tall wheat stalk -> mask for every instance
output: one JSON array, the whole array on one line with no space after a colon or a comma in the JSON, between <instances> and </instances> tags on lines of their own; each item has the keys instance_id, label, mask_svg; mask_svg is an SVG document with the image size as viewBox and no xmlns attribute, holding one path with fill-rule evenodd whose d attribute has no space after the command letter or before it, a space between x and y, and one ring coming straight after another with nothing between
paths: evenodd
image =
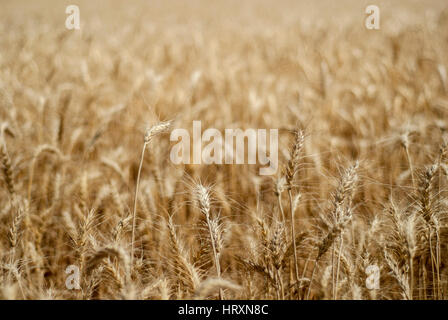
<instances>
[{"instance_id":1,"label":"tall wheat stalk","mask_svg":"<svg viewBox=\"0 0 448 320\"><path fill-rule=\"evenodd\" d=\"M146 130L144 138L144 143L142 149L138 171L135 190L133 211L132 218L132 230L131 241L130 262L131 268L133 268L134 248L135 235L136 223L136 217L138 197L140 181L141 174L145 152L147 147L155 136L162 133L167 131L171 127L172 121L165 121L167 122L162 122L155 125Z\"/></svg>"}]
</instances>

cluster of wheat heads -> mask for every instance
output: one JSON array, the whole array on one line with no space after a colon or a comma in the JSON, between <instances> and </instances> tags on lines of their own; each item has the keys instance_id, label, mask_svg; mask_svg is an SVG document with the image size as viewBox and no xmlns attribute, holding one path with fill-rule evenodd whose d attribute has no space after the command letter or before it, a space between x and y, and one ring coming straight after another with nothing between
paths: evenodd
<instances>
[{"instance_id":1,"label":"cluster of wheat heads","mask_svg":"<svg viewBox=\"0 0 448 320\"><path fill-rule=\"evenodd\" d=\"M81 31L65 30L65 3L44 1L26 8L21 1L4 1L0 16L0 187L0 299L444 299L448 297L448 191L448 79L448 13L442 1L427 1L428 8L410 1L397 1L397 8L382 2L381 30L373 31L363 28L364 3L353 1L338 12L328 0L314 6L286 0L238 3L234 1L210 2L195 0L124 4L112 1L105 5L81 1ZM171 128L191 128L192 120L201 120L204 128L279 128L279 169L275 176L259 176L258 165L175 165L169 161ZM73 267L80 269L79 288L66 286ZM372 275L379 276L379 286L369 286Z\"/></svg>"}]
</instances>

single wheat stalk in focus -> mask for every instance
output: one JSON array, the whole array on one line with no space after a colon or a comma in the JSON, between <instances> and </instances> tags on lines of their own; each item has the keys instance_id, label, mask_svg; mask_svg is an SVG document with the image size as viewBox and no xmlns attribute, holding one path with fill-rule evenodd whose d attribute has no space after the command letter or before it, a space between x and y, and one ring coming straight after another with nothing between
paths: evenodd
<instances>
[{"instance_id":1,"label":"single wheat stalk in focus","mask_svg":"<svg viewBox=\"0 0 448 320\"><path fill-rule=\"evenodd\" d=\"M166 122L162 122L155 125L146 130L144 138L144 142L141 154L140 162L138 171L135 191L134 200L133 212L132 219L132 230L131 243L130 262L131 268L133 267L134 247L135 236L136 220L136 214L138 197L139 187L140 180L144 157L145 151L147 147L153 138L157 135L167 131L170 127L172 122L167 120Z\"/></svg>"}]
</instances>

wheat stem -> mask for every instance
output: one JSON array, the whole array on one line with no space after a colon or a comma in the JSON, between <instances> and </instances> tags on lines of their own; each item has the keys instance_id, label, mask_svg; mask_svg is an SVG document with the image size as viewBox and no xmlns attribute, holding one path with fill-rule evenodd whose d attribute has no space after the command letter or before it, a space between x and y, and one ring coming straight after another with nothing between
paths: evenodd
<instances>
[{"instance_id":1,"label":"wheat stem","mask_svg":"<svg viewBox=\"0 0 448 320\"><path fill-rule=\"evenodd\" d=\"M135 235L136 223L136 216L138 197L139 187L141 174L144 158L145 151L146 149L147 143L145 142L142 149L139 167L137 177L135 192L134 199L134 203L132 219L132 230L131 243L130 262L131 268L133 268L134 248Z\"/></svg>"}]
</instances>

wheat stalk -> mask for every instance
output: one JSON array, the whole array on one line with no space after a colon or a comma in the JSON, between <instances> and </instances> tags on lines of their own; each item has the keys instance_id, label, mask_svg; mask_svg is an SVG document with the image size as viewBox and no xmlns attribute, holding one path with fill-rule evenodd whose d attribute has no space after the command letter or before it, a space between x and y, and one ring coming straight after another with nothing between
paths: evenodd
<instances>
[{"instance_id":1,"label":"wheat stalk","mask_svg":"<svg viewBox=\"0 0 448 320\"><path fill-rule=\"evenodd\" d=\"M144 142L142 150L141 155L138 171L135 190L133 211L132 218L132 233L131 240L130 263L133 267L134 249L135 234L136 222L136 217L138 196L140 180L141 172L143 164L144 157L145 151L147 147L155 136L162 133L167 131L171 126L172 121L165 121L167 122L162 122L155 125L146 130L144 138Z\"/></svg>"}]
</instances>

